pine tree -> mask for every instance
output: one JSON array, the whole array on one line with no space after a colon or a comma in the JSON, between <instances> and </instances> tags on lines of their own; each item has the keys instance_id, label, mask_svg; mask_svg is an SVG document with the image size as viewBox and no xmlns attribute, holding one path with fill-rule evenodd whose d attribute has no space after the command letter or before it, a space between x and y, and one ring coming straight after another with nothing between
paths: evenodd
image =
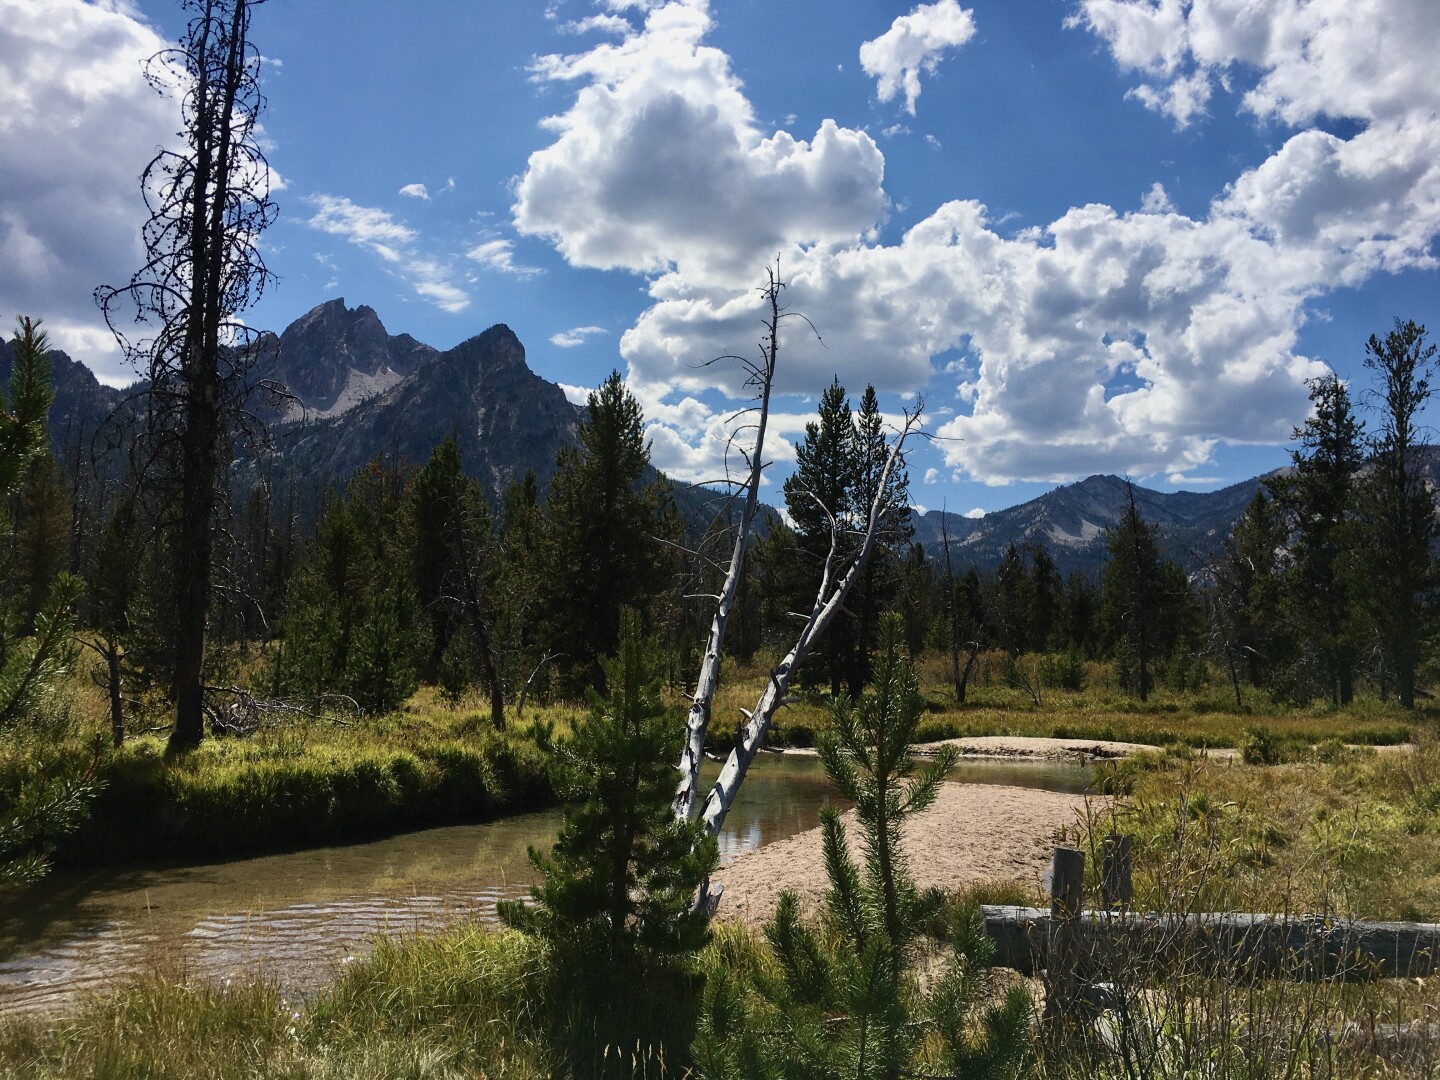
<instances>
[{"instance_id":1,"label":"pine tree","mask_svg":"<svg viewBox=\"0 0 1440 1080\"><path fill-rule=\"evenodd\" d=\"M1348 704L1353 697L1359 635L1353 559L1356 550L1355 483L1362 460L1362 427L1354 415L1348 388L1332 373L1309 382L1314 414L1293 434L1300 447L1292 451L1294 475L1270 480L1267 487L1285 513L1294 534L1293 561L1287 584L1287 604L1318 675L1318 684L1336 704ZM1310 697L1303 667L1290 675L1296 689L1291 696Z\"/></svg>"},{"instance_id":2,"label":"pine tree","mask_svg":"<svg viewBox=\"0 0 1440 1080\"><path fill-rule=\"evenodd\" d=\"M855 441L853 420L848 400L837 376L820 397L818 420L807 423L803 441L796 446L796 469L782 485L787 508L795 527L796 540L808 570L798 594L812 594L833 541L845 553L853 507L852 503ZM826 636L822 653L833 696L839 696L845 669L844 658L851 653L853 642L844 621L839 619Z\"/></svg>"},{"instance_id":3,"label":"pine tree","mask_svg":"<svg viewBox=\"0 0 1440 1080\"><path fill-rule=\"evenodd\" d=\"M1021 554L1016 544L1010 543L995 574L991 608L996 631L996 644L1013 657L1027 651L1031 604L1031 581L1025 570Z\"/></svg>"},{"instance_id":4,"label":"pine tree","mask_svg":"<svg viewBox=\"0 0 1440 1080\"><path fill-rule=\"evenodd\" d=\"M705 913L692 910L689 903L701 881L712 871L717 850L695 823L679 823L670 812L680 729L661 699L657 659L647 640L639 614L631 610L623 613L618 656L602 659L610 689L607 699L592 692L590 712L560 749L563 786L576 798L550 856L532 850L531 860L544 880L533 891L534 906L506 905L500 912L506 923L545 938L557 947L577 949L581 955L627 966L651 957L689 953L702 946L709 932Z\"/></svg>"},{"instance_id":5,"label":"pine tree","mask_svg":"<svg viewBox=\"0 0 1440 1080\"><path fill-rule=\"evenodd\" d=\"M1371 468L1362 487L1361 512L1365 540L1362 567L1366 604L1402 707L1413 710L1422 643L1434 626L1436 580L1433 550L1437 534L1435 503L1419 459L1418 414L1431 396L1431 382L1437 370L1436 345L1427 343L1425 326L1396 318L1394 329L1381 338L1372 334L1366 345L1365 366L1378 377L1379 433L1369 441Z\"/></svg>"},{"instance_id":6,"label":"pine tree","mask_svg":"<svg viewBox=\"0 0 1440 1080\"><path fill-rule=\"evenodd\" d=\"M707 985L694 1054L702 1075L716 1080L756 1076L885 1077L938 1074L982 1078L1016 1077L1027 1059L1031 1005L1026 991L1014 987L999 1006L983 1005L994 989L987 973L991 949L973 909L954 920L951 965L924 990L912 970L922 926L937 910L942 898L916 889L899 842L904 820L933 803L954 757L943 754L917 773L908 749L923 711L914 672L903 656L901 621L893 613L880 620L880 659L874 689L859 700L835 699L831 704L832 730L820 749L826 772L841 794L854 802L866 858L863 870L850 857L845 828L833 807L823 812L823 846L830 887L825 925L816 929L802 922L794 893L784 893L764 934L779 964L779 978L757 977L748 986L718 970ZM926 1029L937 1031L935 1043L921 1044Z\"/></svg>"},{"instance_id":7,"label":"pine tree","mask_svg":"<svg viewBox=\"0 0 1440 1080\"><path fill-rule=\"evenodd\" d=\"M909 505L908 473L899 467L890 475L882 498L881 523L877 538L878 551L866 564L851 596L853 650L848 679L849 695L858 696L871 679L870 653L879 612L890 609L899 598L900 577L895 558L886 557L906 548L914 534ZM870 495L878 486L890 450L875 389L867 384L855 417L849 501L860 515L869 509Z\"/></svg>"},{"instance_id":8,"label":"pine tree","mask_svg":"<svg viewBox=\"0 0 1440 1080\"><path fill-rule=\"evenodd\" d=\"M491 723L498 729L504 729L504 690L498 662L492 597L495 569L492 558L493 542L487 508L480 487L463 473L457 441L448 436L435 449L426 465L418 473L412 486L411 511L413 516L415 584L420 605L429 617L432 643L429 666L432 677L439 675L443 658L448 657L452 678L458 663L472 660L479 667L490 696Z\"/></svg>"},{"instance_id":9,"label":"pine tree","mask_svg":"<svg viewBox=\"0 0 1440 1080\"><path fill-rule=\"evenodd\" d=\"M853 415L844 388L836 377L821 396L818 419L807 424L804 440L796 446L796 471L784 482L785 501L810 573L800 593L812 595L833 541L840 559L855 551L890 451L874 386L866 386L859 412ZM847 603L847 613L828 630L823 652L833 695L839 695L843 679L854 696L869 679L870 653L876 617L897 599L899 579L894 560L881 557L904 549L914 532L908 504L908 477L903 467L892 470L881 497L875 554L867 563Z\"/></svg>"},{"instance_id":10,"label":"pine tree","mask_svg":"<svg viewBox=\"0 0 1440 1080\"><path fill-rule=\"evenodd\" d=\"M1062 584L1056 564L1047 549L1042 544L1036 543L1029 546L1031 564L1029 579L1030 605L1028 615L1027 639L1031 650L1043 652L1062 645L1062 630L1060 619Z\"/></svg>"},{"instance_id":11,"label":"pine tree","mask_svg":"<svg viewBox=\"0 0 1440 1080\"><path fill-rule=\"evenodd\" d=\"M81 825L96 787L94 763L79 763L59 752L53 736L55 687L74 661L75 608L80 596L80 582L66 573L54 579L33 617L33 634L23 639L0 610L0 736L31 742L0 798L0 887L27 883L44 874L55 840ZM48 342L37 321L21 317L14 341L14 364L7 395L0 392L0 533L9 533L8 507L32 464L47 453L45 422L54 396L49 383Z\"/></svg>"},{"instance_id":12,"label":"pine tree","mask_svg":"<svg viewBox=\"0 0 1440 1080\"><path fill-rule=\"evenodd\" d=\"M680 528L667 485L662 481L639 487L650 457L639 403L626 389L617 370L588 398L587 414L578 427L578 445L561 449L545 503L544 608L549 614L548 638L555 651L564 655L573 683L603 685L605 676L598 658L615 652L619 638L619 616L623 605L643 611L666 582L663 540L675 538Z\"/></svg>"},{"instance_id":13,"label":"pine tree","mask_svg":"<svg viewBox=\"0 0 1440 1080\"><path fill-rule=\"evenodd\" d=\"M340 693L352 697L364 710L383 711L395 708L414 692L429 643L412 580L403 470L378 458L350 480L343 497L332 494L290 585L284 629L284 645L288 677L310 694Z\"/></svg>"},{"instance_id":14,"label":"pine tree","mask_svg":"<svg viewBox=\"0 0 1440 1080\"><path fill-rule=\"evenodd\" d=\"M1288 656L1281 606L1284 575L1289 557L1285 551L1288 530L1273 501L1260 489L1223 545L1215 570L1216 603L1226 628L1227 651L1243 669L1250 685L1258 688L1265 684L1268 669Z\"/></svg>"},{"instance_id":15,"label":"pine tree","mask_svg":"<svg viewBox=\"0 0 1440 1080\"><path fill-rule=\"evenodd\" d=\"M1128 661L1134 664L1134 691L1142 702L1148 699L1151 688L1151 665L1156 653L1157 625L1162 602L1161 563L1157 528L1144 520L1135 503L1133 488L1127 481L1127 502L1119 522L1108 531L1107 544L1109 559L1105 566L1104 603Z\"/></svg>"}]
</instances>

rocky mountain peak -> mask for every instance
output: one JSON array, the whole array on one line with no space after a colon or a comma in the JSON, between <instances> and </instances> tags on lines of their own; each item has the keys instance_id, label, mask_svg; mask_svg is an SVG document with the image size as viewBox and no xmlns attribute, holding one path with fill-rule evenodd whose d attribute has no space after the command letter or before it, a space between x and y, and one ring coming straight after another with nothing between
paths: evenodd
<instances>
[{"instance_id":1,"label":"rocky mountain peak","mask_svg":"<svg viewBox=\"0 0 1440 1080\"><path fill-rule=\"evenodd\" d=\"M386 391L438 355L435 350L406 335L389 335L374 308L364 305L347 309L343 297L320 304L292 323L282 334L275 376L297 398L290 414L323 417L340 415L364 400Z\"/></svg>"}]
</instances>

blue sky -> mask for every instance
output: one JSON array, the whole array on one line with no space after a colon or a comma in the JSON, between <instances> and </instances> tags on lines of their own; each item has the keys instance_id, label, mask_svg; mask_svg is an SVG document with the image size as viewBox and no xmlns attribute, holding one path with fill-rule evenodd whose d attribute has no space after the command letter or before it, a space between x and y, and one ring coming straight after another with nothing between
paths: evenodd
<instances>
[{"instance_id":1,"label":"blue sky","mask_svg":"<svg viewBox=\"0 0 1440 1080\"><path fill-rule=\"evenodd\" d=\"M738 380L733 369L698 366L719 353L752 353L761 332L754 288L779 252L791 307L814 321L823 344L793 321L782 352L780 432L794 439L833 373L856 395L873 381L890 411L924 397L932 441L916 446L910 465L914 501L929 508L998 509L1090 472L1122 472L1159 489L1218 487L1285 462L1288 431L1306 415L1304 381L1329 365L1363 389L1363 341L1398 315L1440 327L1434 240L1440 229L1440 84L1433 77L1440 9L1432 0L950 0L927 4L801 0L426 0L268 0L254 15L269 105L264 122L282 217L263 239L278 284L246 320L275 330L329 297L374 307L388 327L444 349L500 321L520 334L533 369L579 394L619 366L647 408L657 464L686 480L719 476ZM144 88L138 60L181 31L179 4L157 0L0 0L0 310L44 316L60 345L114 382L128 377L89 299L94 285L122 280L138 265L139 168L177 128L173 105ZM790 453L772 444L778 475Z\"/></svg>"}]
</instances>

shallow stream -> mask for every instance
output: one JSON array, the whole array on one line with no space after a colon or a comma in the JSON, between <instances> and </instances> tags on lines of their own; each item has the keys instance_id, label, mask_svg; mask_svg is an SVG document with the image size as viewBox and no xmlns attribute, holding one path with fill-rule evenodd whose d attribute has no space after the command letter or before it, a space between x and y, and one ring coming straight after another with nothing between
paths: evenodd
<instances>
[{"instance_id":1,"label":"shallow stream","mask_svg":"<svg viewBox=\"0 0 1440 1080\"><path fill-rule=\"evenodd\" d=\"M558 831L563 811L554 809L481 824L435 828L364 843L216 863L63 871L22 894L7 896L0 911L0 1012L53 1007L88 991L105 989L131 973L160 970L219 979L259 975L276 981L287 993L302 994L324 983L340 965L365 952L375 935L435 930L469 917L491 922L496 900L523 897L533 876L526 853L529 844L547 848ZM747 777L721 835L721 863L818 824L820 808L835 800L816 757L761 755ZM949 778L958 781L1081 792L1090 778L1090 768L1081 764L1000 759L963 761Z\"/></svg>"}]
</instances>

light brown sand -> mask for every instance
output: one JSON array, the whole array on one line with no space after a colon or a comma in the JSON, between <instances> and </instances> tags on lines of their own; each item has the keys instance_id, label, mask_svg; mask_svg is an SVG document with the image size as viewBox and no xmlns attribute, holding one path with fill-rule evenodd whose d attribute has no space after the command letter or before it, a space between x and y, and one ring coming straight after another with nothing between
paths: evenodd
<instances>
[{"instance_id":1,"label":"light brown sand","mask_svg":"<svg viewBox=\"0 0 1440 1080\"><path fill-rule=\"evenodd\" d=\"M1038 898L1059 830L1077 825L1083 812L1086 796L1015 787L946 783L933 806L907 823L902 845L909 858L911 872L920 888L933 886L951 890L990 880L1012 880L1034 887ZM821 830L817 828L768 845L735 861L716 876L726 885L718 916L760 923L769 918L781 891L789 888L799 894L804 911L817 912L829 887L823 864ZM859 859L858 830L853 811L843 815L853 854Z\"/></svg>"},{"instance_id":2,"label":"light brown sand","mask_svg":"<svg viewBox=\"0 0 1440 1080\"><path fill-rule=\"evenodd\" d=\"M1079 757L1092 758L1118 758L1157 748L1143 744L1119 741L1007 736L976 736L950 739L916 745L912 748L917 755L934 754L944 745L954 746L963 756L1068 759Z\"/></svg>"}]
</instances>

